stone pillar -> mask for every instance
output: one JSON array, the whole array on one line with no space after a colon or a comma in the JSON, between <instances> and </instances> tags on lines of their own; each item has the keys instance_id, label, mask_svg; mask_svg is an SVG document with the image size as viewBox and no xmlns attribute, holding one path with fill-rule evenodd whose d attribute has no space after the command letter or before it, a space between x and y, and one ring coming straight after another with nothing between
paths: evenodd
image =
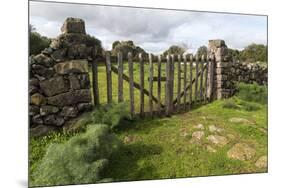
<instances>
[{"instance_id":1,"label":"stone pillar","mask_svg":"<svg viewBox=\"0 0 281 188\"><path fill-rule=\"evenodd\" d=\"M228 49L224 41L225 40L209 40L208 51L208 56L209 58L213 56L215 57L214 67L213 71L213 92L212 99L220 99L230 97L232 94L232 90L230 84L231 86L229 79L230 79L229 74L230 65L231 65L228 54Z\"/></svg>"}]
</instances>

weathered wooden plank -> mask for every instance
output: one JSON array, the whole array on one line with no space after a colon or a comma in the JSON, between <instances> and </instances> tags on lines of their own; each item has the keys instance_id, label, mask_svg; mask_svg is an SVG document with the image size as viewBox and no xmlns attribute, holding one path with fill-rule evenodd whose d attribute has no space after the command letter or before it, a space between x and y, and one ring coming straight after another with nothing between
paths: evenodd
<instances>
[{"instance_id":1,"label":"weathered wooden plank","mask_svg":"<svg viewBox=\"0 0 281 188\"><path fill-rule=\"evenodd\" d=\"M122 78L123 72L123 57L121 52L118 52L117 56L118 58L118 102L122 102L124 101L123 92L123 76Z\"/></svg>"},{"instance_id":2,"label":"weathered wooden plank","mask_svg":"<svg viewBox=\"0 0 281 188\"><path fill-rule=\"evenodd\" d=\"M209 61L206 61L205 66L205 81L204 85L205 83L204 88L204 101L208 100L207 99L207 94L208 80L208 70L209 72L208 65L209 67L208 62Z\"/></svg>"},{"instance_id":3,"label":"weathered wooden plank","mask_svg":"<svg viewBox=\"0 0 281 188\"><path fill-rule=\"evenodd\" d=\"M142 54L140 52L139 56L140 70L140 117L144 117L144 63L142 58Z\"/></svg>"},{"instance_id":4,"label":"weathered wooden plank","mask_svg":"<svg viewBox=\"0 0 281 188\"><path fill-rule=\"evenodd\" d=\"M177 68L178 76L178 80L177 95L177 111L180 111L181 105L181 95L180 97L181 89L181 55L178 55Z\"/></svg>"},{"instance_id":5,"label":"weathered wooden plank","mask_svg":"<svg viewBox=\"0 0 281 188\"><path fill-rule=\"evenodd\" d=\"M175 57L172 53L171 57L170 70L169 68L170 72L170 89L169 87L170 93L169 104L169 108L170 114L173 112L174 108L173 100L174 94L174 67Z\"/></svg>"},{"instance_id":6,"label":"weathered wooden plank","mask_svg":"<svg viewBox=\"0 0 281 188\"><path fill-rule=\"evenodd\" d=\"M152 54L149 54L149 110L151 118L153 115L153 102L152 98L153 90L153 58Z\"/></svg>"},{"instance_id":7,"label":"weathered wooden plank","mask_svg":"<svg viewBox=\"0 0 281 188\"><path fill-rule=\"evenodd\" d=\"M194 101L197 102L198 96L198 81L199 79L197 75L199 70L199 57L197 54L195 57L195 70L196 74L195 72L196 77L194 78L196 78L195 81L195 90Z\"/></svg>"},{"instance_id":8,"label":"weathered wooden plank","mask_svg":"<svg viewBox=\"0 0 281 188\"><path fill-rule=\"evenodd\" d=\"M193 85L192 81L193 77L192 79L193 74L192 76L193 72L193 57L191 54L190 59L190 68L189 81L190 85L189 92L189 109L191 109L192 105L192 100L193 90L192 85Z\"/></svg>"},{"instance_id":9,"label":"weathered wooden plank","mask_svg":"<svg viewBox=\"0 0 281 188\"><path fill-rule=\"evenodd\" d=\"M203 65L204 61L204 55L202 55L200 65L201 74L200 75L200 86L199 87L200 101L204 100L203 99L203 74L204 76L203 70L204 66L203 68L204 64Z\"/></svg>"},{"instance_id":10,"label":"weathered wooden plank","mask_svg":"<svg viewBox=\"0 0 281 188\"><path fill-rule=\"evenodd\" d=\"M98 79L98 69L97 62L95 61L93 61L92 66L92 71L93 75L92 76L93 88L94 104L94 105L98 106L100 104L99 95Z\"/></svg>"},{"instance_id":11,"label":"weathered wooden plank","mask_svg":"<svg viewBox=\"0 0 281 188\"><path fill-rule=\"evenodd\" d=\"M158 114L161 115L161 83L162 79L161 74L161 55L159 55L158 58L158 70L157 68L158 72L157 77L158 77L157 82L157 96L158 102L157 104ZM166 81L166 78L165 79Z\"/></svg>"},{"instance_id":12,"label":"weathered wooden plank","mask_svg":"<svg viewBox=\"0 0 281 188\"><path fill-rule=\"evenodd\" d=\"M106 71L107 87L107 102L108 104L112 103L112 78L111 65L110 56L110 52L107 51L106 54Z\"/></svg>"},{"instance_id":13,"label":"weathered wooden plank","mask_svg":"<svg viewBox=\"0 0 281 188\"><path fill-rule=\"evenodd\" d=\"M184 71L183 80L184 96L183 95L184 99L183 97L184 105L183 103L184 107L184 110L187 110L187 90L185 89L187 86L187 55L184 55L183 58L184 64L184 68L183 73Z\"/></svg>"},{"instance_id":14,"label":"weathered wooden plank","mask_svg":"<svg viewBox=\"0 0 281 188\"><path fill-rule=\"evenodd\" d=\"M133 67L132 54L130 51L128 54L128 62L129 78L129 86L130 102L130 109L131 117L134 117L135 110L134 101L134 84Z\"/></svg>"},{"instance_id":15,"label":"weathered wooden plank","mask_svg":"<svg viewBox=\"0 0 281 188\"><path fill-rule=\"evenodd\" d=\"M170 91L169 92L170 84L170 62L171 64L170 59L170 55L167 55L166 58L167 59L166 66L166 76L165 91L165 112L166 116L169 116L170 114L169 107Z\"/></svg>"},{"instance_id":16,"label":"weathered wooden plank","mask_svg":"<svg viewBox=\"0 0 281 188\"><path fill-rule=\"evenodd\" d=\"M209 63L209 73L208 80L209 78L208 85L209 83L208 90L208 97L209 101L211 101L213 97L213 90L214 74L214 70L215 60L215 56L213 55L210 60Z\"/></svg>"}]
</instances>

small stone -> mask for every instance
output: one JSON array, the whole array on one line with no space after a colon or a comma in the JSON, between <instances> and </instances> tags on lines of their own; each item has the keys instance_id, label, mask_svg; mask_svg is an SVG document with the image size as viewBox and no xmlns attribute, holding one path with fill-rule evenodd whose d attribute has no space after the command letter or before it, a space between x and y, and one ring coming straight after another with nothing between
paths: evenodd
<instances>
[{"instance_id":1,"label":"small stone","mask_svg":"<svg viewBox=\"0 0 281 188\"><path fill-rule=\"evenodd\" d=\"M32 66L32 70L31 68L33 74L39 74L37 75L42 76L46 78L49 78L53 76L55 72L54 72L53 68L48 68L44 66L37 64L33 64Z\"/></svg>"},{"instance_id":2,"label":"small stone","mask_svg":"<svg viewBox=\"0 0 281 188\"><path fill-rule=\"evenodd\" d=\"M31 137L35 137L44 136L56 130L55 127L43 125L39 125L35 127L30 129L30 135Z\"/></svg>"},{"instance_id":3,"label":"small stone","mask_svg":"<svg viewBox=\"0 0 281 188\"><path fill-rule=\"evenodd\" d=\"M51 54L51 57L57 62L65 61L66 59L66 55L67 49L65 48L61 48L56 50ZM52 43L52 45L54 41L56 41L55 39Z\"/></svg>"},{"instance_id":4,"label":"small stone","mask_svg":"<svg viewBox=\"0 0 281 188\"><path fill-rule=\"evenodd\" d=\"M233 117L235 118L230 118L229 121L233 123L250 123L249 120L245 119L246 118Z\"/></svg>"},{"instance_id":5,"label":"small stone","mask_svg":"<svg viewBox=\"0 0 281 188\"><path fill-rule=\"evenodd\" d=\"M43 54L39 54L35 56L34 59L35 63L39 65L42 65L46 67L52 67L54 65L54 61L52 60L53 59Z\"/></svg>"},{"instance_id":6,"label":"small stone","mask_svg":"<svg viewBox=\"0 0 281 188\"><path fill-rule=\"evenodd\" d=\"M137 140L136 139L134 136L130 135L129 136L125 136L123 142L126 144L131 143Z\"/></svg>"},{"instance_id":7,"label":"small stone","mask_svg":"<svg viewBox=\"0 0 281 188\"><path fill-rule=\"evenodd\" d=\"M256 161L255 166L259 168L267 168L268 159L267 156L263 156L261 157Z\"/></svg>"},{"instance_id":8,"label":"small stone","mask_svg":"<svg viewBox=\"0 0 281 188\"><path fill-rule=\"evenodd\" d=\"M78 80L79 78L80 83L80 87L83 89L89 89L90 87L90 79L88 74L80 74L78 75L77 76Z\"/></svg>"},{"instance_id":9,"label":"small stone","mask_svg":"<svg viewBox=\"0 0 281 188\"><path fill-rule=\"evenodd\" d=\"M32 86L39 86L39 80L36 78L32 78L30 79L29 80L29 85Z\"/></svg>"},{"instance_id":10,"label":"small stone","mask_svg":"<svg viewBox=\"0 0 281 188\"><path fill-rule=\"evenodd\" d=\"M28 90L29 94L33 94L38 92L38 88L35 86L31 85L31 87L30 85Z\"/></svg>"},{"instance_id":11,"label":"small stone","mask_svg":"<svg viewBox=\"0 0 281 188\"><path fill-rule=\"evenodd\" d=\"M88 111L92 109L92 103L79 103L77 106L79 112L81 112Z\"/></svg>"},{"instance_id":12,"label":"small stone","mask_svg":"<svg viewBox=\"0 0 281 188\"><path fill-rule=\"evenodd\" d=\"M217 150L212 147L208 145L207 147L207 151L213 153L215 153Z\"/></svg>"},{"instance_id":13,"label":"small stone","mask_svg":"<svg viewBox=\"0 0 281 188\"><path fill-rule=\"evenodd\" d=\"M193 128L197 129L204 130L204 126L201 124L199 124L193 127Z\"/></svg>"},{"instance_id":14,"label":"small stone","mask_svg":"<svg viewBox=\"0 0 281 188\"><path fill-rule=\"evenodd\" d=\"M29 105L29 115L31 116L35 116L33 115L39 114L39 107L34 105Z\"/></svg>"},{"instance_id":15,"label":"small stone","mask_svg":"<svg viewBox=\"0 0 281 188\"><path fill-rule=\"evenodd\" d=\"M222 133L223 129L215 126L216 125L210 125L209 127L209 131L213 133L216 132L220 133L221 131Z\"/></svg>"},{"instance_id":16,"label":"small stone","mask_svg":"<svg viewBox=\"0 0 281 188\"><path fill-rule=\"evenodd\" d=\"M72 117L76 117L78 113L78 109L76 107L70 106L66 106L64 107L63 107L61 112L60 113L61 116Z\"/></svg>"},{"instance_id":17,"label":"small stone","mask_svg":"<svg viewBox=\"0 0 281 188\"><path fill-rule=\"evenodd\" d=\"M46 100L44 96L39 93L34 93L36 94L31 95L31 99L30 100L31 104L37 105L38 106L46 104Z\"/></svg>"},{"instance_id":18,"label":"small stone","mask_svg":"<svg viewBox=\"0 0 281 188\"><path fill-rule=\"evenodd\" d=\"M239 143L235 144L227 153L227 156L230 158L244 161L246 160L250 160L251 158L255 156L255 149L251 148L251 147L244 143Z\"/></svg>"},{"instance_id":19,"label":"small stone","mask_svg":"<svg viewBox=\"0 0 281 188\"><path fill-rule=\"evenodd\" d=\"M54 96L54 95L66 92L69 90L69 83L61 76L57 76L52 78L51 78L40 82L40 87L46 96L51 97L49 96Z\"/></svg>"},{"instance_id":20,"label":"small stone","mask_svg":"<svg viewBox=\"0 0 281 188\"><path fill-rule=\"evenodd\" d=\"M50 125L61 126L63 125L65 121L62 117L52 114L50 115L49 115L44 118L44 122L46 125Z\"/></svg>"},{"instance_id":21,"label":"small stone","mask_svg":"<svg viewBox=\"0 0 281 188\"><path fill-rule=\"evenodd\" d=\"M74 90L79 89L80 89L80 82L78 78L77 79L76 75L70 75L69 78L70 84L70 88Z\"/></svg>"},{"instance_id":22,"label":"small stone","mask_svg":"<svg viewBox=\"0 0 281 188\"><path fill-rule=\"evenodd\" d=\"M39 115L41 114L38 114L32 117L32 122L36 124L42 124L43 122L43 120L41 116Z\"/></svg>"},{"instance_id":23,"label":"small stone","mask_svg":"<svg viewBox=\"0 0 281 188\"><path fill-rule=\"evenodd\" d=\"M193 132L192 135L192 139L195 141L200 141L205 134L203 131L195 131L197 132Z\"/></svg>"},{"instance_id":24,"label":"small stone","mask_svg":"<svg viewBox=\"0 0 281 188\"><path fill-rule=\"evenodd\" d=\"M59 110L56 106L46 105L45 105L40 108L40 112L41 116L45 116L51 114L57 113Z\"/></svg>"},{"instance_id":25,"label":"small stone","mask_svg":"<svg viewBox=\"0 0 281 188\"><path fill-rule=\"evenodd\" d=\"M227 144L228 142L228 141L225 137L217 135L209 135L207 138L207 140L214 144L219 146L221 147Z\"/></svg>"}]
</instances>

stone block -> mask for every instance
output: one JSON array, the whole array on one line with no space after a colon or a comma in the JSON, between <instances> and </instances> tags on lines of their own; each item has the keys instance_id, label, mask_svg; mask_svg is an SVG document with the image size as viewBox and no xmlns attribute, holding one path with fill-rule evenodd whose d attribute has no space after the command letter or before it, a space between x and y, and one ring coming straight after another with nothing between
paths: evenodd
<instances>
[{"instance_id":1,"label":"stone block","mask_svg":"<svg viewBox=\"0 0 281 188\"><path fill-rule=\"evenodd\" d=\"M46 104L46 98L42 95L40 93L36 93L32 95L31 94L30 103L38 106Z\"/></svg>"},{"instance_id":2,"label":"stone block","mask_svg":"<svg viewBox=\"0 0 281 188\"><path fill-rule=\"evenodd\" d=\"M79 33L83 34L87 33L85 31L85 23L82 19L76 18L72 18L70 17L66 19L62 27L61 28L61 32L64 33Z\"/></svg>"},{"instance_id":3,"label":"stone block","mask_svg":"<svg viewBox=\"0 0 281 188\"><path fill-rule=\"evenodd\" d=\"M70 106L67 106L63 107L60 113L61 116L72 117L76 117L78 114L78 109L76 107Z\"/></svg>"},{"instance_id":4,"label":"stone block","mask_svg":"<svg viewBox=\"0 0 281 188\"><path fill-rule=\"evenodd\" d=\"M57 113L59 110L56 106L46 105L45 105L41 107L40 110L40 114L41 116L45 116L51 114Z\"/></svg>"},{"instance_id":5,"label":"stone block","mask_svg":"<svg viewBox=\"0 0 281 188\"><path fill-rule=\"evenodd\" d=\"M88 71L88 61L85 59L82 59L78 60L72 60L59 63L57 63L54 67L56 73L61 74L79 73L87 73Z\"/></svg>"},{"instance_id":6,"label":"stone block","mask_svg":"<svg viewBox=\"0 0 281 188\"><path fill-rule=\"evenodd\" d=\"M61 76L58 76L42 81L39 83L40 87L46 96L51 97L49 96L54 96L54 95L66 92L69 90L69 83Z\"/></svg>"}]
</instances>

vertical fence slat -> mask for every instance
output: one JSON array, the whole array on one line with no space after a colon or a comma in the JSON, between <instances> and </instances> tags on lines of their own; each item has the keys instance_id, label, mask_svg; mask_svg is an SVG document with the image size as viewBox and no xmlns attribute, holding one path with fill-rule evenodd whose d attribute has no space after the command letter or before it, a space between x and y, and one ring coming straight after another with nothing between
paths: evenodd
<instances>
[{"instance_id":1,"label":"vertical fence slat","mask_svg":"<svg viewBox=\"0 0 281 188\"><path fill-rule=\"evenodd\" d=\"M144 63L142 58L142 54L140 52L139 56L140 70L140 117L144 117Z\"/></svg>"},{"instance_id":2,"label":"vertical fence slat","mask_svg":"<svg viewBox=\"0 0 281 188\"><path fill-rule=\"evenodd\" d=\"M179 112L181 108L181 55L178 55L177 70L178 74L177 81L178 85L177 86L177 111Z\"/></svg>"},{"instance_id":3,"label":"vertical fence slat","mask_svg":"<svg viewBox=\"0 0 281 188\"><path fill-rule=\"evenodd\" d=\"M92 64L92 69L93 77L92 75L93 87L94 103L94 105L98 106L100 103L99 96L98 81L98 66L96 61L95 60Z\"/></svg>"},{"instance_id":4,"label":"vertical fence slat","mask_svg":"<svg viewBox=\"0 0 281 188\"><path fill-rule=\"evenodd\" d=\"M213 89L214 85L213 87L214 81L214 68L215 62L215 58L214 54L211 58L210 65L210 95L209 100L212 100L213 96Z\"/></svg>"},{"instance_id":5,"label":"vertical fence slat","mask_svg":"<svg viewBox=\"0 0 281 188\"><path fill-rule=\"evenodd\" d=\"M184 55L183 59L184 63L184 68L183 73L184 71L183 79L184 79L183 83L184 93L183 99L184 103L184 110L188 109L187 108L187 104L186 106L187 100L187 90L185 89L187 86L187 55Z\"/></svg>"},{"instance_id":6,"label":"vertical fence slat","mask_svg":"<svg viewBox=\"0 0 281 188\"><path fill-rule=\"evenodd\" d=\"M149 54L149 110L150 116L153 116L153 102L152 98L153 90L153 58L152 54Z\"/></svg>"},{"instance_id":7,"label":"vertical fence slat","mask_svg":"<svg viewBox=\"0 0 281 188\"><path fill-rule=\"evenodd\" d=\"M107 102L108 104L112 103L112 74L111 67L110 52L106 52L106 71L107 87Z\"/></svg>"},{"instance_id":8,"label":"vertical fence slat","mask_svg":"<svg viewBox=\"0 0 281 188\"><path fill-rule=\"evenodd\" d=\"M122 78L123 74L123 56L121 52L120 52L116 55L118 55L118 102L122 102L124 101L123 92L123 76Z\"/></svg>"},{"instance_id":9,"label":"vertical fence slat","mask_svg":"<svg viewBox=\"0 0 281 188\"><path fill-rule=\"evenodd\" d=\"M199 57L197 54L195 58L195 64L196 62L195 67L195 73L196 71L195 76L195 97L194 95L195 102L197 102L198 96L198 76L199 62Z\"/></svg>"},{"instance_id":10,"label":"vertical fence slat","mask_svg":"<svg viewBox=\"0 0 281 188\"><path fill-rule=\"evenodd\" d=\"M208 71L209 69L208 68L209 64L208 66L208 61L206 61L205 66L206 67L205 70L205 78L204 93L204 101L208 100L207 99L207 89L208 85L207 87L208 83Z\"/></svg>"},{"instance_id":11,"label":"vertical fence slat","mask_svg":"<svg viewBox=\"0 0 281 188\"><path fill-rule=\"evenodd\" d=\"M167 62L166 63L166 76L165 91L165 112L166 116L169 116L170 115L169 106L170 93L169 89L170 81L170 55L167 55L166 58Z\"/></svg>"},{"instance_id":12,"label":"vertical fence slat","mask_svg":"<svg viewBox=\"0 0 281 188\"><path fill-rule=\"evenodd\" d=\"M131 117L133 117L135 112L134 99L134 82L133 71L133 67L132 54L130 51L128 54L128 60L129 76L129 83L130 99L130 107Z\"/></svg>"},{"instance_id":13,"label":"vertical fence slat","mask_svg":"<svg viewBox=\"0 0 281 188\"><path fill-rule=\"evenodd\" d=\"M204 59L204 55L202 55L200 65L201 74L200 75L200 101L204 100L203 99L203 73L204 63L203 65Z\"/></svg>"},{"instance_id":14,"label":"vertical fence slat","mask_svg":"<svg viewBox=\"0 0 281 188\"><path fill-rule=\"evenodd\" d=\"M158 73L157 78L158 76L157 83L157 94L158 104L157 106L158 110L158 114L161 115L161 55L159 55L158 58Z\"/></svg>"},{"instance_id":15,"label":"vertical fence slat","mask_svg":"<svg viewBox=\"0 0 281 188\"><path fill-rule=\"evenodd\" d=\"M170 92L169 105L170 103L169 107L170 115L173 112L174 108L173 100L174 94L174 68L175 56L173 55L171 55L170 71Z\"/></svg>"},{"instance_id":16,"label":"vertical fence slat","mask_svg":"<svg viewBox=\"0 0 281 188\"><path fill-rule=\"evenodd\" d=\"M191 55L190 58L190 70L189 79L190 77L189 82L190 86L189 91L190 89L189 94L189 109L191 109L192 105L192 100L193 90L193 86L192 82L193 78L193 55Z\"/></svg>"}]
</instances>

